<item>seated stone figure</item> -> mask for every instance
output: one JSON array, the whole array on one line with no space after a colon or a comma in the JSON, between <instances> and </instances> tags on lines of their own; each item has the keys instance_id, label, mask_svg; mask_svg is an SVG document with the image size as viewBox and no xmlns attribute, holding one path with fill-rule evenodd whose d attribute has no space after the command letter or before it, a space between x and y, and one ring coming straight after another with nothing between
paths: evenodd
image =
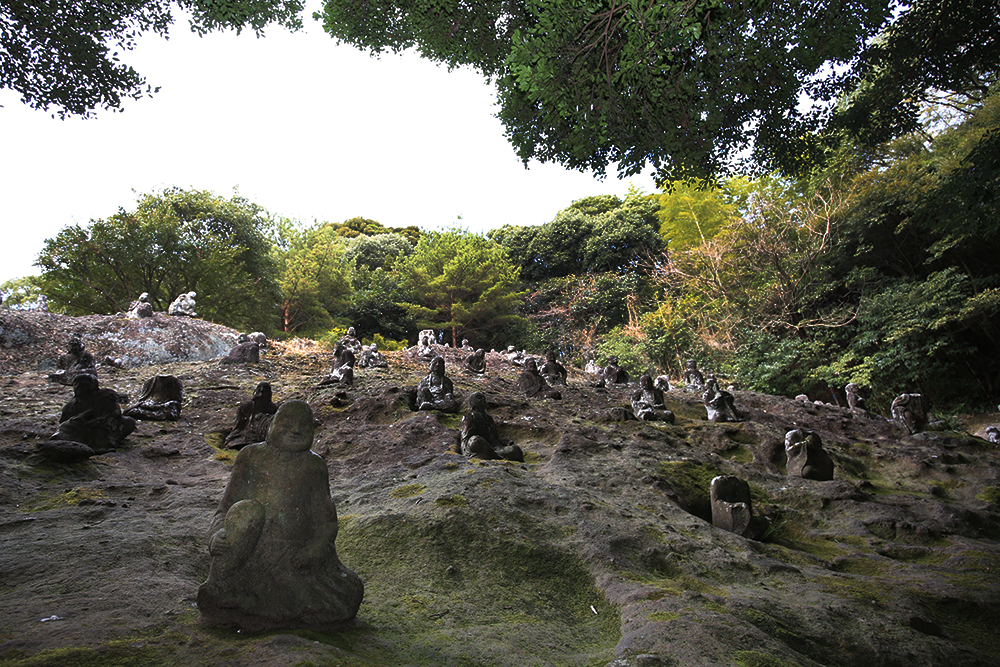
<instances>
[{"instance_id":1,"label":"seated stone figure","mask_svg":"<svg viewBox=\"0 0 1000 667\"><path fill-rule=\"evenodd\" d=\"M445 374L445 360L437 355L430 363L428 374L419 382L416 392L416 403L418 410L437 410L445 412L456 412L459 406L454 397L454 389L452 381Z\"/></svg>"},{"instance_id":2,"label":"seated stone figure","mask_svg":"<svg viewBox=\"0 0 1000 667\"><path fill-rule=\"evenodd\" d=\"M357 355L361 353L362 345L360 341L357 337L355 328L353 326L348 328L346 335L341 338L340 344L350 350L353 354Z\"/></svg>"},{"instance_id":3,"label":"seated stone figure","mask_svg":"<svg viewBox=\"0 0 1000 667\"><path fill-rule=\"evenodd\" d=\"M673 388L667 375L658 375L654 380L654 386L661 391L668 392L672 390Z\"/></svg>"},{"instance_id":4,"label":"seated stone figure","mask_svg":"<svg viewBox=\"0 0 1000 667\"><path fill-rule=\"evenodd\" d=\"M156 375L146 380L137 402L125 411L126 415L140 420L163 421L175 421L179 419L183 397L183 390L181 381L173 375Z\"/></svg>"},{"instance_id":5,"label":"seated stone figure","mask_svg":"<svg viewBox=\"0 0 1000 667\"><path fill-rule=\"evenodd\" d=\"M985 430L988 442L996 444L1000 444L1000 429L996 426L988 426Z\"/></svg>"},{"instance_id":6,"label":"seated stone figure","mask_svg":"<svg viewBox=\"0 0 1000 667\"><path fill-rule=\"evenodd\" d=\"M77 375L86 374L97 378L97 370L93 355L85 349L82 341L78 338L74 338L69 341L67 352L61 355L57 361L57 371L48 375L48 380L68 386L72 386Z\"/></svg>"},{"instance_id":7,"label":"seated stone figure","mask_svg":"<svg viewBox=\"0 0 1000 667\"><path fill-rule=\"evenodd\" d=\"M168 307L168 315L173 316L179 316L196 317L195 302L196 292L192 291L187 293L179 295Z\"/></svg>"},{"instance_id":8,"label":"seated stone figure","mask_svg":"<svg viewBox=\"0 0 1000 667\"><path fill-rule=\"evenodd\" d=\"M558 361L554 350L548 350L546 357L546 361L538 371L546 380L550 385L561 385L566 386L568 374L566 368Z\"/></svg>"},{"instance_id":9,"label":"seated stone figure","mask_svg":"<svg viewBox=\"0 0 1000 667\"><path fill-rule=\"evenodd\" d=\"M474 457L482 459L503 459L524 462L522 449L511 441L501 439L495 421L486 411L486 399L484 393L476 392L469 396L470 411L463 417L461 425L460 440L461 453L468 457Z\"/></svg>"},{"instance_id":10,"label":"seated stone figure","mask_svg":"<svg viewBox=\"0 0 1000 667\"><path fill-rule=\"evenodd\" d=\"M73 381L74 396L62 409L59 427L56 433L51 436L51 440L76 442L88 446L97 454L112 451L118 448L127 436L136 429L135 419L123 415L118 403L119 394L113 390L100 388L98 379L92 375L80 374Z\"/></svg>"},{"instance_id":11,"label":"seated stone figure","mask_svg":"<svg viewBox=\"0 0 1000 667\"><path fill-rule=\"evenodd\" d=\"M713 525L717 527L750 539L759 539L771 524L766 517L754 516L749 487L746 481L734 476L718 476L711 481L710 492Z\"/></svg>"},{"instance_id":12,"label":"seated stone figure","mask_svg":"<svg viewBox=\"0 0 1000 667\"><path fill-rule=\"evenodd\" d=\"M272 401L272 388L269 382L259 382L251 398L240 404L237 410L234 426L225 438L225 447L233 449L240 449L247 445L264 441L273 415L277 412L278 408Z\"/></svg>"},{"instance_id":13,"label":"seated stone figure","mask_svg":"<svg viewBox=\"0 0 1000 667\"><path fill-rule=\"evenodd\" d=\"M703 401L708 414L708 420L714 422L735 422L742 421L742 417L735 407L734 397L730 392L720 389L716 380L712 375L706 381L706 389L703 395Z\"/></svg>"},{"instance_id":14,"label":"seated stone figure","mask_svg":"<svg viewBox=\"0 0 1000 667\"><path fill-rule=\"evenodd\" d=\"M358 362L358 366L364 368L388 368L388 363L384 356L379 351L376 343L374 341L371 345L363 347Z\"/></svg>"},{"instance_id":15,"label":"seated stone figure","mask_svg":"<svg viewBox=\"0 0 1000 667\"><path fill-rule=\"evenodd\" d=\"M433 360L438 355L434 347L436 340L433 328L419 331L417 351L418 358L427 361Z\"/></svg>"},{"instance_id":16,"label":"seated stone figure","mask_svg":"<svg viewBox=\"0 0 1000 667\"><path fill-rule=\"evenodd\" d=\"M787 432L785 439L785 448L787 463L787 474L813 480L822 481L833 480L834 463L831 457L824 450L819 436L815 432L798 429Z\"/></svg>"},{"instance_id":17,"label":"seated stone figure","mask_svg":"<svg viewBox=\"0 0 1000 667\"><path fill-rule=\"evenodd\" d=\"M464 351L472 354L475 350L471 345L467 338L463 338L460 349Z\"/></svg>"},{"instance_id":18,"label":"seated stone figure","mask_svg":"<svg viewBox=\"0 0 1000 667\"><path fill-rule=\"evenodd\" d=\"M519 351L513 345L509 345L504 353L506 356L509 363L515 366L523 367L528 356L525 351Z\"/></svg>"},{"instance_id":19,"label":"seated stone figure","mask_svg":"<svg viewBox=\"0 0 1000 667\"><path fill-rule=\"evenodd\" d=\"M473 374L482 375L486 373L485 349L480 348L463 360L463 371Z\"/></svg>"},{"instance_id":20,"label":"seated stone figure","mask_svg":"<svg viewBox=\"0 0 1000 667\"><path fill-rule=\"evenodd\" d=\"M319 386L323 386L336 385L344 387L353 387L355 358L353 351L338 342L335 347L334 352L334 359L330 374L320 382Z\"/></svg>"},{"instance_id":21,"label":"seated stone figure","mask_svg":"<svg viewBox=\"0 0 1000 667\"><path fill-rule=\"evenodd\" d=\"M258 343L258 348L260 353L266 352L268 345L268 340L266 334L259 332L245 333L241 333L238 338L238 343L240 344L252 341Z\"/></svg>"},{"instance_id":22,"label":"seated stone figure","mask_svg":"<svg viewBox=\"0 0 1000 667\"><path fill-rule=\"evenodd\" d=\"M524 369L517 381L518 388L529 398L552 399L561 399L561 393L557 390L550 387L544 377L539 374L534 357L528 357L524 363Z\"/></svg>"},{"instance_id":23,"label":"seated stone figure","mask_svg":"<svg viewBox=\"0 0 1000 667\"><path fill-rule=\"evenodd\" d=\"M585 366L585 372L594 375L600 375L602 371L601 367L598 366L595 360L588 355L587 360Z\"/></svg>"},{"instance_id":24,"label":"seated stone figure","mask_svg":"<svg viewBox=\"0 0 1000 667\"><path fill-rule=\"evenodd\" d=\"M137 300L132 302L126 315L127 319L137 319L149 317L153 316L153 307L149 300L149 295L146 291L139 295Z\"/></svg>"},{"instance_id":25,"label":"seated stone figure","mask_svg":"<svg viewBox=\"0 0 1000 667\"><path fill-rule=\"evenodd\" d=\"M260 359L260 349L257 341L246 341L239 344L235 347L224 357L220 361L221 364L236 364L259 363Z\"/></svg>"},{"instance_id":26,"label":"seated stone figure","mask_svg":"<svg viewBox=\"0 0 1000 667\"><path fill-rule=\"evenodd\" d=\"M657 388L649 374L643 374L639 381L639 389L631 395L631 404L635 417L640 420L651 421L661 421L673 423L675 418L673 412L667 409L664 403L664 396L663 391Z\"/></svg>"},{"instance_id":27,"label":"seated stone figure","mask_svg":"<svg viewBox=\"0 0 1000 667\"><path fill-rule=\"evenodd\" d=\"M864 398L860 394L860 387L854 383L850 383L845 386L846 399L850 410L866 411Z\"/></svg>"},{"instance_id":28,"label":"seated stone figure","mask_svg":"<svg viewBox=\"0 0 1000 667\"><path fill-rule=\"evenodd\" d=\"M695 360L692 359L687 362L686 368L682 376L688 391L702 391L705 386L705 379L700 370L698 370Z\"/></svg>"},{"instance_id":29,"label":"seated stone figure","mask_svg":"<svg viewBox=\"0 0 1000 667\"><path fill-rule=\"evenodd\" d=\"M619 366L619 360L617 356L610 356L606 364L601 373L601 377L605 385L626 384L629 382L629 375L627 371Z\"/></svg>"},{"instance_id":30,"label":"seated stone figure","mask_svg":"<svg viewBox=\"0 0 1000 667\"><path fill-rule=\"evenodd\" d=\"M271 628L305 628L321 631L332 631L355 617L364 595L364 586L359 576L340 562L335 545L338 529L337 511L330 495L328 468L322 458L310 451L314 433L313 412L304 401L288 401L281 406L271 422L265 441L242 448L233 466L231 476L210 529L209 551L211 562L208 578L198 589L197 604L206 625L255 631Z\"/></svg>"},{"instance_id":31,"label":"seated stone figure","mask_svg":"<svg viewBox=\"0 0 1000 667\"><path fill-rule=\"evenodd\" d=\"M927 430L941 430L944 426L943 422L932 419L927 406L924 401L921 394L901 394L894 399L891 405L892 420L912 434Z\"/></svg>"}]
</instances>

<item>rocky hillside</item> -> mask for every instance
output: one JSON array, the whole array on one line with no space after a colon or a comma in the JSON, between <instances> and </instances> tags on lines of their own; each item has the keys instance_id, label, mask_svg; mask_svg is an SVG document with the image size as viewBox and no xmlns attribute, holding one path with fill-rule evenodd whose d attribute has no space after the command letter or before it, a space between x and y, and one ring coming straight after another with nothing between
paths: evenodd
<instances>
[{"instance_id":1,"label":"rocky hillside","mask_svg":"<svg viewBox=\"0 0 1000 667\"><path fill-rule=\"evenodd\" d=\"M149 332L117 318L22 317L6 310L0 323L0 665L164 665L523 666L528 665L644 667L687 665L754 667L1000 665L1000 451L979 436L999 415L983 415L960 431L906 435L884 420L859 418L843 408L735 391L747 422L709 424L699 396L675 390L667 395L676 425L613 420L634 388L591 389L583 373L572 373L562 401L528 402L515 390L517 371L496 355L485 378L463 376L449 350L448 371L462 397L483 390L502 433L525 449L525 463L468 460L455 453L460 415L412 412L409 391L427 370L404 352L388 354L390 369L357 369L355 387L344 395L316 385L329 368L329 353L307 345L275 345L256 366L222 366L215 357L228 350L191 342L211 329L228 346L237 333L196 320L157 319L168 343L139 343ZM236 411L261 379L272 383L276 400L307 399L320 423L313 449L326 459L340 520L338 554L366 583L365 599L352 627L329 635L293 629L255 634L202 628L193 599L209 568L206 532L227 480L233 455L217 448ZM151 374L175 374L186 387L181 421L141 423L125 449L73 465L41 464L33 455L36 442L52 433L71 389L47 382L44 370L72 334L80 335L95 355L126 356L128 349L164 349L171 357L138 356L122 370L101 370L102 384L133 396ZM753 542L710 525L708 482L718 474L735 474L750 482L756 511L773 519L765 539ZM783 437L793 427L816 430L836 464L835 480L819 482L785 476Z\"/></svg>"}]
</instances>

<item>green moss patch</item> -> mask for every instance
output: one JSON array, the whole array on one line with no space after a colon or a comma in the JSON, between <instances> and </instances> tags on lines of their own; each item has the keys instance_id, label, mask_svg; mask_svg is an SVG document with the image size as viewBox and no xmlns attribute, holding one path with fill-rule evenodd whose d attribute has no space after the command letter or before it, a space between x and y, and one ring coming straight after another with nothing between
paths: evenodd
<instances>
[{"instance_id":1,"label":"green moss patch","mask_svg":"<svg viewBox=\"0 0 1000 667\"><path fill-rule=\"evenodd\" d=\"M212 447L213 453L210 459L224 462L224 463L231 465L235 462L238 450L224 448L225 438L225 434L222 432L211 432L204 435L205 442Z\"/></svg>"},{"instance_id":2,"label":"green moss patch","mask_svg":"<svg viewBox=\"0 0 1000 667\"><path fill-rule=\"evenodd\" d=\"M397 487L390 492L390 496L394 498L400 499L413 497L422 494L427 488L424 484L417 483Z\"/></svg>"},{"instance_id":3,"label":"green moss patch","mask_svg":"<svg viewBox=\"0 0 1000 667\"><path fill-rule=\"evenodd\" d=\"M980 493L976 495L977 499L1000 505L1000 488L994 486L990 486L984 488Z\"/></svg>"},{"instance_id":4,"label":"green moss patch","mask_svg":"<svg viewBox=\"0 0 1000 667\"><path fill-rule=\"evenodd\" d=\"M756 651L737 651L732 656L733 662L741 667L799 667L798 663L785 660L771 655Z\"/></svg>"},{"instance_id":5,"label":"green moss patch","mask_svg":"<svg viewBox=\"0 0 1000 667\"><path fill-rule=\"evenodd\" d=\"M111 642L109 645L93 648L70 647L43 651L30 657L0 657L0 667L156 667L176 664L164 656L160 650L147 646Z\"/></svg>"},{"instance_id":6,"label":"green moss patch","mask_svg":"<svg viewBox=\"0 0 1000 667\"><path fill-rule=\"evenodd\" d=\"M656 622L668 622L679 619L681 614L674 612L669 612L661 611L652 613L647 616L648 620Z\"/></svg>"},{"instance_id":7,"label":"green moss patch","mask_svg":"<svg viewBox=\"0 0 1000 667\"><path fill-rule=\"evenodd\" d=\"M99 489L79 488L75 488L57 495L44 497L30 504L23 506L22 510L32 512L49 510L62 507L75 506L79 505L83 500L97 500L104 497L103 491Z\"/></svg>"},{"instance_id":8,"label":"green moss patch","mask_svg":"<svg viewBox=\"0 0 1000 667\"><path fill-rule=\"evenodd\" d=\"M359 627L342 633L357 656L379 664L517 666L547 662L566 666L606 664L614 659L614 648L620 637L620 614L600 593L581 558L547 544L538 543L522 534L509 535L494 530L490 520L462 510L437 519L394 516L353 520L342 526L336 545L344 564L358 571L366 585L365 599L358 615ZM534 532L546 531L543 523Z\"/></svg>"},{"instance_id":9,"label":"green moss patch","mask_svg":"<svg viewBox=\"0 0 1000 667\"><path fill-rule=\"evenodd\" d=\"M454 495L450 496L440 497L434 500L435 504L441 507L463 507L469 504L467 499L460 495Z\"/></svg>"}]
</instances>

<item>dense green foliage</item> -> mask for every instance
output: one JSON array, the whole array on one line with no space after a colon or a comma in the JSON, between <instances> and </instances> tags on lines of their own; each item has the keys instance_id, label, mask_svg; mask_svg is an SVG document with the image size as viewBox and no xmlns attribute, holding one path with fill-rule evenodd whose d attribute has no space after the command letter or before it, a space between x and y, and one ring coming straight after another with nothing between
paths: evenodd
<instances>
[{"instance_id":1,"label":"dense green foliage","mask_svg":"<svg viewBox=\"0 0 1000 667\"><path fill-rule=\"evenodd\" d=\"M236 0L103 0L97 3L78 0L49 0L45 2L6 0L0 6L0 86L18 91L24 103L41 110L55 109L59 115L91 115L96 108L119 109L124 98L139 98L154 91L140 74L120 60L120 52L132 50L140 34L147 31L166 36L172 23L175 6L191 14L191 29L202 34L219 29L253 29L259 36L266 25L276 23L292 29L301 27L300 15L304 5L301 0L267 0L251 2Z\"/></svg>"},{"instance_id":2,"label":"dense green foliage","mask_svg":"<svg viewBox=\"0 0 1000 667\"><path fill-rule=\"evenodd\" d=\"M518 268L511 262L503 248L488 238L460 231L424 233L410 257L403 258L395 267L402 287L411 297L405 306L420 328L449 329L451 344L457 348L466 337L477 347L496 345L500 334L508 325L516 324L518 318L513 312L513 307L520 294L518 290Z\"/></svg>"},{"instance_id":3,"label":"dense green foliage","mask_svg":"<svg viewBox=\"0 0 1000 667\"><path fill-rule=\"evenodd\" d=\"M205 191L170 189L143 197L134 212L122 211L108 218L65 227L54 238L48 239L35 263L43 271L39 282L53 309L73 315L125 311L141 292L147 292L155 309L163 311L177 295L191 291L198 292L197 309L201 317L246 330L272 328L273 306L279 294L275 278L276 271L268 237L270 222L261 208L236 195L227 200Z\"/></svg>"}]
</instances>

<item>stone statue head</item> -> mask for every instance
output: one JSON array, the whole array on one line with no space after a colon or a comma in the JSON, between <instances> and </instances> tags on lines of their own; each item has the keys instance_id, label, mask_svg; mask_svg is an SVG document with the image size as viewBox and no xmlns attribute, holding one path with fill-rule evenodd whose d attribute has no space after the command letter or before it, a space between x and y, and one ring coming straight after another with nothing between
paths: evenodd
<instances>
[{"instance_id":1,"label":"stone statue head","mask_svg":"<svg viewBox=\"0 0 1000 667\"><path fill-rule=\"evenodd\" d=\"M442 356L435 356L430 363L429 370L430 374L440 378L445 376L445 362Z\"/></svg>"},{"instance_id":2,"label":"stone statue head","mask_svg":"<svg viewBox=\"0 0 1000 667\"><path fill-rule=\"evenodd\" d=\"M546 358L548 362L553 362L553 364L556 360L556 354L555 350L550 349L547 353Z\"/></svg>"},{"instance_id":3,"label":"stone statue head","mask_svg":"<svg viewBox=\"0 0 1000 667\"><path fill-rule=\"evenodd\" d=\"M141 302L148 302L149 300L149 296L148 292L144 292L139 295L138 300Z\"/></svg>"},{"instance_id":4,"label":"stone statue head","mask_svg":"<svg viewBox=\"0 0 1000 667\"><path fill-rule=\"evenodd\" d=\"M510 353L514 353L517 351L516 350L515 346L511 345L509 345L507 349L507 352Z\"/></svg>"},{"instance_id":5,"label":"stone statue head","mask_svg":"<svg viewBox=\"0 0 1000 667\"><path fill-rule=\"evenodd\" d=\"M534 357L529 357L524 363L524 368L526 372L533 374L537 374L538 372L537 364Z\"/></svg>"},{"instance_id":6,"label":"stone statue head","mask_svg":"<svg viewBox=\"0 0 1000 667\"><path fill-rule=\"evenodd\" d=\"M641 376L639 382L641 389L646 390L651 390L655 387L652 378L648 373Z\"/></svg>"},{"instance_id":7,"label":"stone statue head","mask_svg":"<svg viewBox=\"0 0 1000 667\"><path fill-rule=\"evenodd\" d=\"M370 352L373 353L377 353L378 351L377 345L374 341L369 347Z\"/></svg>"},{"instance_id":8,"label":"stone statue head","mask_svg":"<svg viewBox=\"0 0 1000 667\"><path fill-rule=\"evenodd\" d=\"M187 295L189 298L193 299L197 296L196 292L192 291L190 292L188 292Z\"/></svg>"},{"instance_id":9,"label":"stone statue head","mask_svg":"<svg viewBox=\"0 0 1000 667\"><path fill-rule=\"evenodd\" d=\"M268 429L266 441L268 445L278 450L288 452L299 452L308 450L311 446L314 434L313 411L307 402L299 400L292 400L282 404L272 420Z\"/></svg>"},{"instance_id":10,"label":"stone statue head","mask_svg":"<svg viewBox=\"0 0 1000 667\"><path fill-rule=\"evenodd\" d=\"M481 392L474 392L469 397L469 405L471 410L485 410L487 404L485 395Z\"/></svg>"},{"instance_id":11,"label":"stone statue head","mask_svg":"<svg viewBox=\"0 0 1000 667\"><path fill-rule=\"evenodd\" d=\"M266 402L270 402L272 399L272 386L267 382L260 382L256 387L253 394L253 399L260 399Z\"/></svg>"},{"instance_id":12,"label":"stone statue head","mask_svg":"<svg viewBox=\"0 0 1000 667\"><path fill-rule=\"evenodd\" d=\"M350 336L356 336L356 331L354 327L352 326L347 329L347 335Z\"/></svg>"},{"instance_id":13,"label":"stone statue head","mask_svg":"<svg viewBox=\"0 0 1000 667\"><path fill-rule=\"evenodd\" d=\"M72 386L75 397L83 397L91 394L95 392L99 389L99 382L97 378L89 374L84 373L76 376L73 380Z\"/></svg>"},{"instance_id":14,"label":"stone statue head","mask_svg":"<svg viewBox=\"0 0 1000 667\"><path fill-rule=\"evenodd\" d=\"M84 346L82 342L79 338L74 338L69 341L68 346L68 350L70 353L79 354L84 351Z\"/></svg>"}]
</instances>

